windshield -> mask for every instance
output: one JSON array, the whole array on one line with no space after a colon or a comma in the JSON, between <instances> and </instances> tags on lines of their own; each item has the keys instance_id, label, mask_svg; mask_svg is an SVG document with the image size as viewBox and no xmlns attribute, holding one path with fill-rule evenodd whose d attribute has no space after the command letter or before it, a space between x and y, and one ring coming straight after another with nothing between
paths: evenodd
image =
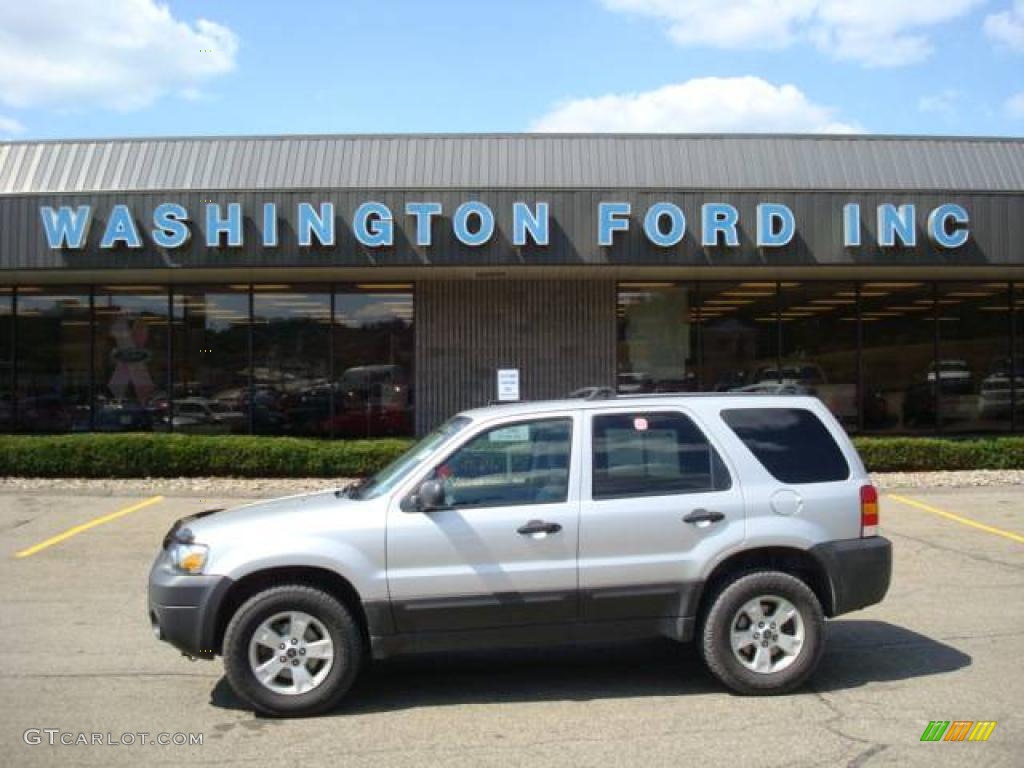
<instances>
[{"instance_id":1,"label":"windshield","mask_svg":"<svg viewBox=\"0 0 1024 768\"><path fill-rule=\"evenodd\" d=\"M374 475L353 487L349 494L351 498L360 499L375 498L387 492L403 479L411 471L423 462L441 444L460 431L472 421L466 416L456 416L443 424L414 445L394 461Z\"/></svg>"}]
</instances>

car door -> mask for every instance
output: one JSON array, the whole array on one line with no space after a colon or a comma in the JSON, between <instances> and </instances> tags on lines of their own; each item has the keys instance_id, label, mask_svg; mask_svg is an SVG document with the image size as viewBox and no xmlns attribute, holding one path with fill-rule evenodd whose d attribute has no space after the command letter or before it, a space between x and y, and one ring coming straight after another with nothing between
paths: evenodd
<instances>
[{"instance_id":1,"label":"car door","mask_svg":"<svg viewBox=\"0 0 1024 768\"><path fill-rule=\"evenodd\" d=\"M744 502L736 476L717 442L710 441L694 415L679 408L646 408L633 406L591 410L586 417L580 534L580 615L582 621L649 619L675 622L693 615L703 566L721 552L740 545L744 537Z\"/></svg>"},{"instance_id":2,"label":"car door","mask_svg":"<svg viewBox=\"0 0 1024 768\"><path fill-rule=\"evenodd\" d=\"M405 511L402 498L394 498L389 508L387 546L389 588L397 631L403 633L455 631L570 622L576 619L578 522L579 516L580 418L574 410L487 424L438 461L414 485L433 478L446 488L443 507L427 511Z\"/></svg>"}]
</instances>

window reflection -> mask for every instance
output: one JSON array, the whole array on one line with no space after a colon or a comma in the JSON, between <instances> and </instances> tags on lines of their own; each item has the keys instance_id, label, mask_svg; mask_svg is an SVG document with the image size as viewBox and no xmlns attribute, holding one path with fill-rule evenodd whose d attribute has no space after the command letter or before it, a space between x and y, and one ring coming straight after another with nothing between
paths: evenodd
<instances>
[{"instance_id":1,"label":"window reflection","mask_svg":"<svg viewBox=\"0 0 1024 768\"><path fill-rule=\"evenodd\" d=\"M950 432L1004 431L1010 429L1013 377L1024 374L1012 364L1010 345L1010 306L1007 283L938 283L937 290L940 349L939 374L941 405L940 410L943 430Z\"/></svg>"},{"instance_id":2,"label":"window reflection","mask_svg":"<svg viewBox=\"0 0 1024 768\"><path fill-rule=\"evenodd\" d=\"M13 308L14 302L13 289L0 286L0 431L12 431L14 427L14 395L13 391L14 373L13 325L14 321Z\"/></svg>"},{"instance_id":3,"label":"window reflection","mask_svg":"<svg viewBox=\"0 0 1024 768\"><path fill-rule=\"evenodd\" d=\"M1015 284L1014 289L1013 337L1015 342L1012 365L1012 380L1013 386L1011 394L1013 406L1011 410L1012 423L1014 431L1024 431L1024 284Z\"/></svg>"},{"instance_id":4,"label":"window reflection","mask_svg":"<svg viewBox=\"0 0 1024 768\"><path fill-rule=\"evenodd\" d=\"M703 366L701 376L703 389L715 391L764 391L781 383L778 368L776 282L741 282L737 283L701 283L699 306L693 318L702 327ZM796 283L782 283L783 288L793 287Z\"/></svg>"},{"instance_id":5,"label":"window reflection","mask_svg":"<svg viewBox=\"0 0 1024 768\"><path fill-rule=\"evenodd\" d=\"M88 289L26 286L19 288L16 324L18 368L16 402L18 430L34 432L67 432L73 429L88 430L90 425L89 391L90 375L90 320Z\"/></svg>"},{"instance_id":6,"label":"window reflection","mask_svg":"<svg viewBox=\"0 0 1024 768\"><path fill-rule=\"evenodd\" d=\"M14 291L10 288L0 288L0 431L9 432L14 429Z\"/></svg>"},{"instance_id":7,"label":"window reflection","mask_svg":"<svg viewBox=\"0 0 1024 768\"><path fill-rule=\"evenodd\" d=\"M94 294L95 345L95 369L93 431L150 431L164 414L168 389L167 353L169 318L169 303L167 290L159 286L98 286Z\"/></svg>"},{"instance_id":8,"label":"window reflection","mask_svg":"<svg viewBox=\"0 0 1024 768\"><path fill-rule=\"evenodd\" d=\"M334 397L333 416L325 420L324 431L335 437L363 437L413 434L413 328L414 306L411 285L376 285L364 284L341 288L335 293L334 338Z\"/></svg>"},{"instance_id":9,"label":"window reflection","mask_svg":"<svg viewBox=\"0 0 1024 768\"><path fill-rule=\"evenodd\" d=\"M91 302L87 287L27 286L0 288L0 430L36 432L166 430L200 434L255 433L347 438L413 434L414 305L412 283L177 286L169 308L166 285L96 285ZM617 292L617 390L622 393L709 390L816 394L850 430L890 433L979 433L1024 429L1024 286L997 282L926 282L893 280L860 282L621 282Z\"/></svg>"},{"instance_id":10,"label":"window reflection","mask_svg":"<svg viewBox=\"0 0 1024 768\"><path fill-rule=\"evenodd\" d=\"M330 341L331 295L325 291L317 292L315 287L291 286L272 286L268 291L258 285L254 287L253 339L254 349L253 378L253 427L256 434L287 434L315 436L324 434L323 426L330 413L329 349Z\"/></svg>"},{"instance_id":11,"label":"window reflection","mask_svg":"<svg viewBox=\"0 0 1024 768\"><path fill-rule=\"evenodd\" d=\"M617 310L617 392L624 394L692 391L697 390L695 332L690 315L690 293L683 284L651 282L647 283L620 283L618 287Z\"/></svg>"},{"instance_id":12,"label":"window reflection","mask_svg":"<svg viewBox=\"0 0 1024 768\"><path fill-rule=\"evenodd\" d=\"M171 401L162 403L163 416L160 422L162 428L173 426L174 431L193 434L246 433L249 428L249 285L210 287L183 286L175 290L173 300L174 382Z\"/></svg>"},{"instance_id":13,"label":"window reflection","mask_svg":"<svg viewBox=\"0 0 1024 768\"><path fill-rule=\"evenodd\" d=\"M865 430L899 432L934 431L937 423L937 380L952 381L952 370L937 362L934 285L930 283L886 281L861 283L861 315L863 342L862 360L865 391ZM868 418L868 407L878 407L878 418Z\"/></svg>"},{"instance_id":14,"label":"window reflection","mask_svg":"<svg viewBox=\"0 0 1024 768\"><path fill-rule=\"evenodd\" d=\"M813 282L787 282L781 284L779 300L780 370L766 379L783 393L815 395L825 403L840 422L849 430L857 429L857 326L855 285L851 283ZM865 419L874 423L884 418L884 412L870 395Z\"/></svg>"}]
</instances>

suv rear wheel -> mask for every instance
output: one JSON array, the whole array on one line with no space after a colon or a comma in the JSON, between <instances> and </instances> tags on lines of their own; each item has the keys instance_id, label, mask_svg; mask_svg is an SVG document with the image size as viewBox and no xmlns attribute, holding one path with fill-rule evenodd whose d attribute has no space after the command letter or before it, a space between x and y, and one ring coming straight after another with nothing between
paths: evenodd
<instances>
[{"instance_id":1,"label":"suv rear wheel","mask_svg":"<svg viewBox=\"0 0 1024 768\"><path fill-rule=\"evenodd\" d=\"M701 634L701 650L706 663L713 674L731 689L741 694L770 694L787 692L801 685L816 669L824 649L824 617L820 603L812 590L801 580L789 574L776 571L759 571L739 576L717 593L705 618Z\"/></svg>"},{"instance_id":2,"label":"suv rear wheel","mask_svg":"<svg viewBox=\"0 0 1024 768\"><path fill-rule=\"evenodd\" d=\"M306 585L287 585L269 589L255 595L241 606L230 621L224 638L224 663L227 678L235 692L260 712L277 715L307 715L325 711L336 705L352 685L362 664L364 653L361 631L349 610L333 596L321 590Z\"/></svg>"}]
</instances>

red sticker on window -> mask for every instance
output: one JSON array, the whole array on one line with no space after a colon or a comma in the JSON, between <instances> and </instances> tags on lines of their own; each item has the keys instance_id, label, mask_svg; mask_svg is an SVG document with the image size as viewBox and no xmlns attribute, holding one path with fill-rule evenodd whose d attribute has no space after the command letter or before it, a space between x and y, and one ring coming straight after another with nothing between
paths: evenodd
<instances>
[{"instance_id":1,"label":"red sticker on window","mask_svg":"<svg viewBox=\"0 0 1024 768\"><path fill-rule=\"evenodd\" d=\"M646 418L642 417L635 417L633 422L635 430L640 431L646 431L648 428L648 422Z\"/></svg>"}]
</instances>

